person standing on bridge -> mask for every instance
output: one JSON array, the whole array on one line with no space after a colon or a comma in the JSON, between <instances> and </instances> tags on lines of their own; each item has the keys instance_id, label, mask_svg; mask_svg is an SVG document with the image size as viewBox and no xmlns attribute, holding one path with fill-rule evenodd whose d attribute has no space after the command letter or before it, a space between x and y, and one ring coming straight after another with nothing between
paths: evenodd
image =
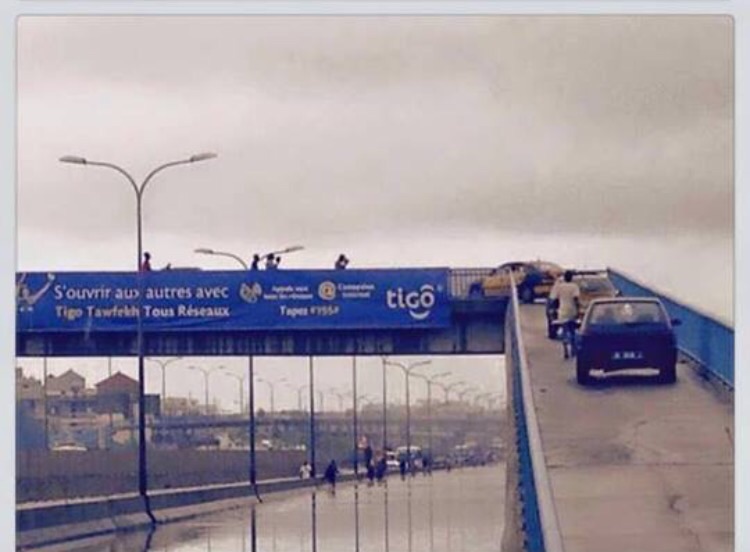
<instances>
[{"instance_id":1,"label":"person standing on bridge","mask_svg":"<svg viewBox=\"0 0 750 552\"><path fill-rule=\"evenodd\" d=\"M554 285L550 293L550 300L557 302L558 312L556 323L562 327L563 337L563 351L565 359L572 358L575 354L573 343L580 302L580 290L577 284L572 281L573 277L573 271L566 269L562 281L557 281Z\"/></svg>"},{"instance_id":2,"label":"person standing on bridge","mask_svg":"<svg viewBox=\"0 0 750 552\"><path fill-rule=\"evenodd\" d=\"M258 255L257 253L253 255L250 270L256 271L255 270L260 270L259 264L261 259L259 253Z\"/></svg>"},{"instance_id":3,"label":"person standing on bridge","mask_svg":"<svg viewBox=\"0 0 750 552\"><path fill-rule=\"evenodd\" d=\"M150 272L152 269L150 261L151 257L150 253L148 252L144 252L143 254L143 258L140 269L143 272Z\"/></svg>"},{"instance_id":4,"label":"person standing on bridge","mask_svg":"<svg viewBox=\"0 0 750 552\"><path fill-rule=\"evenodd\" d=\"M349 262L349 260L343 253L341 254L340 254L335 263L335 269L340 270L346 269Z\"/></svg>"},{"instance_id":5,"label":"person standing on bridge","mask_svg":"<svg viewBox=\"0 0 750 552\"><path fill-rule=\"evenodd\" d=\"M274 270L278 268L278 262L280 261L280 257L276 257L275 253L270 253L266 255L265 266L266 270Z\"/></svg>"}]
</instances>

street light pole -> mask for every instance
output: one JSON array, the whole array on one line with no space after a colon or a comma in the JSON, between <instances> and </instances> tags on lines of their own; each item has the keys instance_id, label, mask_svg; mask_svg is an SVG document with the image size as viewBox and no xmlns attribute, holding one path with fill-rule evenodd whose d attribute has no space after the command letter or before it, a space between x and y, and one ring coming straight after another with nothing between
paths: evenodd
<instances>
[{"instance_id":1,"label":"street light pole","mask_svg":"<svg viewBox=\"0 0 750 552\"><path fill-rule=\"evenodd\" d=\"M150 358L146 359L158 364L161 370L162 379L161 384L161 392L162 402L166 401L166 366L178 360L182 359L182 356L177 356L163 361L156 358Z\"/></svg>"},{"instance_id":2,"label":"street light pole","mask_svg":"<svg viewBox=\"0 0 750 552\"><path fill-rule=\"evenodd\" d=\"M256 483L256 452L255 443L256 423L255 419L254 366L253 355L248 355L248 371L247 375L248 383L249 439L250 457L249 478L256 495L259 499ZM233 253L225 251L219 251L209 248L198 248L193 251L200 254L223 256L228 257L238 262L244 270L248 269L247 263L239 256ZM272 399L272 411L273 409L273 387L271 391Z\"/></svg>"},{"instance_id":3,"label":"street light pole","mask_svg":"<svg viewBox=\"0 0 750 552\"><path fill-rule=\"evenodd\" d=\"M412 458L410 426L411 425L410 410L410 394L409 377L414 369L420 366L431 364L430 360L415 362L407 365L397 362L385 360L385 363L391 365L400 367L404 373L405 377L406 397L406 415L407 463L410 473L414 474L412 467L413 465Z\"/></svg>"},{"instance_id":4,"label":"street light pole","mask_svg":"<svg viewBox=\"0 0 750 552\"><path fill-rule=\"evenodd\" d=\"M256 438L255 415L254 371L254 359L253 355L248 355L248 372L247 376L248 382L248 400L249 422L249 442L250 452L249 475L250 483L256 496L260 499L256 483L257 472L256 467L256 449L255 442Z\"/></svg>"},{"instance_id":5,"label":"street light pole","mask_svg":"<svg viewBox=\"0 0 750 552\"><path fill-rule=\"evenodd\" d=\"M437 380L442 377L450 375L450 372L442 372L431 377L421 374L414 373L413 375L418 378L424 380L427 384L427 407L428 429L428 446L429 454L433 455L433 440L431 404L431 395L432 397L431 388L433 383L438 383Z\"/></svg>"},{"instance_id":6,"label":"street light pole","mask_svg":"<svg viewBox=\"0 0 750 552\"><path fill-rule=\"evenodd\" d=\"M331 388L327 391L329 395L335 396L338 400L338 411L344 413L344 406L343 404L344 398L348 393L342 393L338 391L334 388Z\"/></svg>"},{"instance_id":7,"label":"street light pole","mask_svg":"<svg viewBox=\"0 0 750 552\"><path fill-rule=\"evenodd\" d=\"M385 458L387 447L387 385L386 372L387 360L385 356L381 357L382 365L382 443L383 455Z\"/></svg>"},{"instance_id":8,"label":"street light pole","mask_svg":"<svg viewBox=\"0 0 750 552\"><path fill-rule=\"evenodd\" d=\"M229 372L224 372L225 375L234 379L238 382L239 398L239 411L241 415L244 408L244 389L243 384L246 377L242 376Z\"/></svg>"},{"instance_id":9,"label":"street light pole","mask_svg":"<svg viewBox=\"0 0 750 552\"><path fill-rule=\"evenodd\" d=\"M458 401L464 403L463 398L466 394L470 393L474 393L478 389L474 386L470 386L457 393Z\"/></svg>"},{"instance_id":10,"label":"street light pole","mask_svg":"<svg viewBox=\"0 0 750 552\"><path fill-rule=\"evenodd\" d=\"M196 253L201 254L230 257L236 261L246 270L248 269L248 266L244 260L240 257L230 252L220 251L214 250L210 248L198 248L193 251Z\"/></svg>"},{"instance_id":11,"label":"street light pole","mask_svg":"<svg viewBox=\"0 0 750 552\"><path fill-rule=\"evenodd\" d=\"M49 425L48 406L47 383L48 378L47 367L47 357L46 354L43 358L43 394L44 416L44 428L45 450L49 450L50 446L49 439ZM111 415L110 418L111 421Z\"/></svg>"},{"instance_id":12,"label":"street light pole","mask_svg":"<svg viewBox=\"0 0 750 552\"><path fill-rule=\"evenodd\" d=\"M210 248L196 248L193 252L200 254L222 256L230 258L236 261L246 270L249 268L246 262L240 256L228 251L221 251ZM283 249L267 253L260 257L262 258L272 254L276 255L279 254L285 254L303 250L305 246L298 245L290 246Z\"/></svg>"},{"instance_id":13,"label":"street light pole","mask_svg":"<svg viewBox=\"0 0 750 552\"><path fill-rule=\"evenodd\" d=\"M352 422L353 432L353 463L355 478L356 482L358 479L358 436L357 393L357 373L356 356L352 356L352 386L353 408Z\"/></svg>"},{"instance_id":14,"label":"street light pole","mask_svg":"<svg viewBox=\"0 0 750 552\"><path fill-rule=\"evenodd\" d=\"M297 395L297 410L302 413L303 407L302 394L304 390L308 388L308 384L304 384L300 386L296 386L290 383L286 383L288 388L295 391Z\"/></svg>"},{"instance_id":15,"label":"street light pole","mask_svg":"<svg viewBox=\"0 0 750 552\"><path fill-rule=\"evenodd\" d=\"M269 389L270 399L270 412L273 422L273 417L275 413L275 385L272 381L259 377L257 379L258 382L267 384ZM277 383L286 381L282 379L275 383Z\"/></svg>"},{"instance_id":16,"label":"street light pole","mask_svg":"<svg viewBox=\"0 0 750 552\"><path fill-rule=\"evenodd\" d=\"M313 357L309 356L309 366L310 408L310 434L309 438L310 442L310 455L311 477L315 479L316 473L316 468L315 464L316 458L315 441L315 419L314 396L314 382Z\"/></svg>"},{"instance_id":17,"label":"street light pole","mask_svg":"<svg viewBox=\"0 0 750 552\"><path fill-rule=\"evenodd\" d=\"M224 369L224 366L220 366L212 368L208 370L200 367L194 366L188 366L188 369L197 370L203 373L204 377L205 386L204 391L204 405L205 415L208 416L209 412L209 377L211 373L215 370L220 369Z\"/></svg>"},{"instance_id":18,"label":"street light pole","mask_svg":"<svg viewBox=\"0 0 750 552\"><path fill-rule=\"evenodd\" d=\"M465 381L461 380L461 381L450 383L452 384L443 384L440 382L434 382L443 389L444 393L444 402L446 405L449 404L449 393L452 389L457 388L461 386L466 385Z\"/></svg>"},{"instance_id":19,"label":"street light pole","mask_svg":"<svg viewBox=\"0 0 750 552\"><path fill-rule=\"evenodd\" d=\"M214 153L200 153L185 159L165 163L152 170L145 178L139 186L131 175L124 169L114 163L87 160L85 157L67 155L60 158L59 162L81 165L99 166L112 169L123 175L132 187L136 197L137 239L137 248L136 271L138 287L137 309L136 345L138 360L138 448L139 494L144 497L147 512L153 524L155 520L151 511L147 494L148 488L148 475L146 445L145 416L145 370L143 338L143 273L141 269L142 249L142 200L144 191L151 180L156 174L170 167L212 159L218 156Z\"/></svg>"}]
</instances>

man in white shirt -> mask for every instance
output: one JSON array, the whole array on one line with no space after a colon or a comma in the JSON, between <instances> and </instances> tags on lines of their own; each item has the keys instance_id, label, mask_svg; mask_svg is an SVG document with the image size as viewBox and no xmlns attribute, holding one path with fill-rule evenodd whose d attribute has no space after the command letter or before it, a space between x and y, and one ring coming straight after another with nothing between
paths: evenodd
<instances>
[{"instance_id":1,"label":"man in white shirt","mask_svg":"<svg viewBox=\"0 0 750 552\"><path fill-rule=\"evenodd\" d=\"M563 350L565 359L574 356L575 352L573 346L573 337L575 330L575 326L578 315L579 307L580 290L577 284L572 281L573 273L570 269L564 272L563 281L556 282L550 293L550 299L558 302L558 311L556 323L562 326L563 332Z\"/></svg>"}]
</instances>

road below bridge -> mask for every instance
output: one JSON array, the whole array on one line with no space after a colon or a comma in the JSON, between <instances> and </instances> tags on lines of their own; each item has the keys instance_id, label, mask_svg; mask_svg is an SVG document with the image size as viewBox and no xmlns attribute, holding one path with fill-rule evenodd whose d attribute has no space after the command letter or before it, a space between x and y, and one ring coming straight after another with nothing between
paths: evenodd
<instances>
[{"instance_id":1,"label":"road below bridge","mask_svg":"<svg viewBox=\"0 0 750 552\"><path fill-rule=\"evenodd\" d=\"M575 360L563 360L561 344L547 339L544 308L541 304L521 307L521 329L528 358L533 395L550 482L565 552L705 552L733 551L734 519L733 407L730 399L724 399L688 365L679 364L677 385L660 385L650 374L623 372L611 374L584 388L576 383Z\"/></svg>"},{"instance_id":2,"label":"road below bridge","mask_svg":"<svg viewBox=\"0 0 750 552\"><path fill-rule=\"evenodd\" d=\"M505 469L503 463L484 467L471 467L435 472L430 476L418 475L401 480L396 476L391 477L386 485L340 484L333 495L324 484L315 491L301 490L264 496L264 502L182 522L158 526L153 532L135 532L108 536L39 549L49 552L167 551L172 552L353 552L500 552L504 521Z\"/></svg>"}]
</instances>

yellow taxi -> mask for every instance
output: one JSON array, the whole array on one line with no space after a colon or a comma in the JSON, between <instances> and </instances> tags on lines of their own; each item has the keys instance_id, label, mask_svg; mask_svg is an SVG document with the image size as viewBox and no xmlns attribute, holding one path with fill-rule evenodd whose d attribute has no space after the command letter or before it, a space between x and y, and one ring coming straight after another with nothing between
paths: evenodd
<instances>
[{"instance_id":1,"label":"yellow taxi","mask_svg":"<svg viewBox=\"0 0 750 552\"><path fill-rule=\"evenodd\" d=\"M490 297L497 296L506 296L510 294L511 284L511 273L517 285L519 299L525 303L530 303L539 298L547 297L555 281L563 273L563 269L555 263L537 260L525 262L507 262L493 270L491 274L485 277L482 282L482 289L484 296Z\"/></svg>"}]
</instances>

